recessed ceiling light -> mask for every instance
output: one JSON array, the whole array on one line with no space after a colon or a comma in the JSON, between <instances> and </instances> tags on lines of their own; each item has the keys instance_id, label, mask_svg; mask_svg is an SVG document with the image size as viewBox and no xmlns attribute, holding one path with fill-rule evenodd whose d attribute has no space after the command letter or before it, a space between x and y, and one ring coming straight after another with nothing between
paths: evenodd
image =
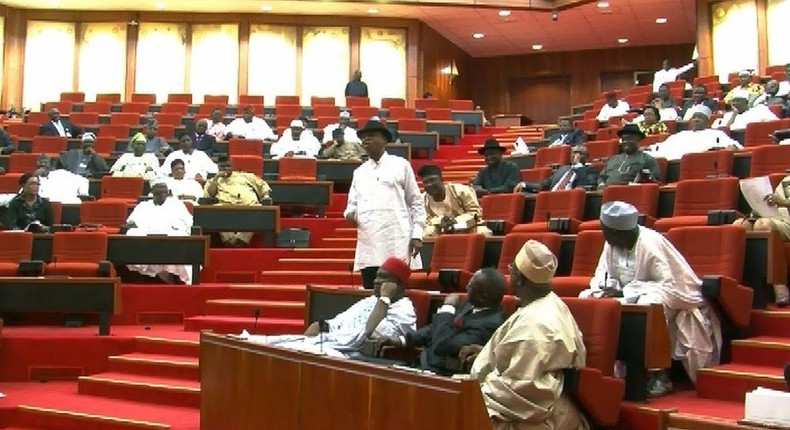
<instances>
[{"instance_id":1,"label":"recessed ceiling light","mask_svg":"<svg viewBox=\"0 0 790 430\"><path fill-rule=\"evenodd\" d=\"M535 50L539 50L543 49L543 45L538 44L534 44L533 46L532 44L532 49Z\"/></svg>"},{"instance_id":2,"label":"recessed ceiling light","mask_svg":"<svg viewBox=\"0 0 790 430\"><path fill-rule=\"evenodd\" d=\"M166 8L166 4L163 2L159 1L154 4L155 8L160 9L164 9Z\"/></svg>"},{"instance_id":3,"label":"recessed ceiling light","mask_svg":"<svg viewBox=\"0 0 790 430\"><path fill-rule=\"evenodd\" d=\"M617 40L619 42L617 43L624 44L626 43L630 40L626 38L621 38Z\"/></svg>"},{"instance_id":4,"label":"recessed ceiling light","mask_svg":"<svg viewBox=\"0 0 790 430\"><path fill-rule=\"evenodd\" d=\"M476 39L482 39L484 36L484 34L482 33L474 33L472 37Z\"/></svg>"},{"instance_id":5,"label":"recessed ceiling light","mask_svg":"<svg viewBox=\"0 0 790 430\"><path fill-rule=\"evenodd\" d=\"M668 21L667 18L661 17L657 18L656 17L655 23L659 24L663 24L667 22Z\"/></svg>"},{"instance_id":6,"label":"recessed ceiling light","mask_svg":"<svg viewBox=\"0 0 790 430\"><path fill-rule=\"evenodd\" d=\"M263 5L259 8L263 11L270 11L274 8L270 5Z\"/></svg>"},{"instance_id":7,"label":"recessed ceiling light","mask_svg":"<svg viewBox=\"0 0 790 430\"><path fill-rule=\"evenodd\" d=\"M511 15L511 11L509 10L500 10L498 13L499 16L502 17L506 17Z\"/></svg>"},{"instance_id":8,"label":"recessed ceiling light","mask_svg":"<svg viewBox=\"0 0 790 430\"><path fill-rule=\"evenodd\" d=\"M372 14L378 14L379 12L380 11L376 8L369 8L367 11L367 13Z\"/></svg>"},{"instance_id":9,"label":"recessed ceiling light","mask_svg":"<svg viewBox=\"0 0 790 430\"><path fill-rule=\"evenodd\" d=\"M607 1L598 1L596 5L597 7L602 9L607 8L610 6L609 2Z\"/></svg>"}]
</instances>

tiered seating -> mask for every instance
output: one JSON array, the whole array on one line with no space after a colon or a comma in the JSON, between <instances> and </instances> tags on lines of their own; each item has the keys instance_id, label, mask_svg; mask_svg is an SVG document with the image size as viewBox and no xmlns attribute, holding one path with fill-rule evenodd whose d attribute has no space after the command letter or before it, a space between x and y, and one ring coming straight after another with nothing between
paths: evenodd
<instances>
[{"instance_id":1,"label":"tiered seating","mask_svg":"<svg viewBox=\"0 0 790 430\"><path fill-rule=\"evenodd\" d=\"M678 182L676 192L672 217L660 219L655 222L654 227L657 231L665 232L675 227L690 226L702 226L707 224L707 213L712 210L735 210L737 206L737 200L739 187L738 178L728 178L706 179L695 179Z\"/></svg>"},{"instance_id":2,"label":"tiered seating","mask_svg":"<svg viewBox=\"0 0 790 430\"><path fill-rule=\"evenodd\" d=\"M409 283L410 289L453 291L463 290L474 272L481 266L484 246L484 237L479 234L455 234L438 236L431 259L431 272L412 274Z\"/></svg>"},{"instance_id":3,"label":"tiered seating","mask_svg":"<svg viewBox=\"0 0 790 430\"><path fill-rule=\"evenodd\" d=\"M33 244L33 234L28 232L0 232L0 241L3 245L0 249L0 276L6 277L9 276L17 276L19 271L19 263L24 260L29 260L32 254Z\"/></svg>"},{"instance_id":4,"label":"tiered seating","mask_svg":"<svg viewBox=\"0 0 790 430\"><path fill-rule=\"evenodd\" d=\"M623 185L611 185L604 188L602 199L602 203L613 201L623 201L632 204L644 218L644 225L649 227L654 224L658 206L659 184L652 183L653 184ZM599 220L590 220L584 222L579 225L579 230L596 230L600 229L600 224Z\"/></svg>"},{"instance_id":5,"label":"tiered seating","mask_svg":"<svg viewBox=\"0 0 790 430\"><path fill-rule=\"evenodd\" d=\"M106 261L107 251L107 234L102 232L59 232L53 234L52 247L52 252L56 259L46 265L46 273L50 275L80 277L114 277L114 271L110 262Z\"/></svg>"},{"instance_id":6,"label":"tiered seating","mask_svg":"<svg viewBox=\"0 0 790 430\"><path fill-rule=\"evenodd\" d=\"M512 231L521 233L549 231L550 220L554 218L566 218L567 232L574 233L578 231L578 228L583 218L586 192L583 189L576 189L538 193L535 204L534 215L531 223L524 224L520 224L514 227Z\"/></svg>"}]
</instances>

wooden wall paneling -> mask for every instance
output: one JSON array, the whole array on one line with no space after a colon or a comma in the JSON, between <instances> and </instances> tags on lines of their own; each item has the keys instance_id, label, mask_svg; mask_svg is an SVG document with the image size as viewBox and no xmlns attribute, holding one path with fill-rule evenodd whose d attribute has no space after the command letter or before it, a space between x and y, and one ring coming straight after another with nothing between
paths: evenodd
<instances>
[{"instance_id":1,"label":"wooden wall paneling","mask_svg":"<svg viewBox=\"0 0 790 430\"><path fill-rule=\"evenodd\" d=\"M74 54L72 72L72 87L70 91L77 91L79 84L79 61L83 36L83 26L81 22L76 22L74 29L75 34L74 43Z\"/></svg>"},{"instance_id":2,"label":"wooden wall paneling","mask_svg":"<svg viewBox=\"0 0 790 430\"><path fill-rule=\"evenodd\" d=\"M446 105L448 99L471 98L471 94L467 83L474 79L473 72L469 66L471 58L468 54L425 24L420 24L420 43L419 53L421 66L420 71L423 84L417 88L418 92L417 97L421 97L423 91L429 91L440 101L440 105ZM441 73L441 69L452 64L454 60L460 75L451 82L449 76Z\"/></svg>"},{"instance_id":3,"label":"wooden wall paneling","mask_svg":"<svg viewBox=\"0 0 790 430\"><path fill-rule=\"evenodd\" d=\"M712 33L710 9L711 3L707 0L696 0L697 24L697 36L698 62L697 67L699 76L708 76L713 74L712 43Z\"/></svg>"},{"instance_id":4,"label":"wooden wall paneling","mask_svg":"<svg viewBox=\"0 0 790 430\"><path fill-rule=\"evenodd\" d=\"M247 17L243 16L239 22L239 51L238 74L237 96L248 94L249 49L250 24ZM202 101L193 101L197 103Z\"/></svg>"},{"instance_id":5,"label":"wooden wall paneling","mask_svg":"<svg viewBox=\"0 0 790 430\"><path fill-rule=\"evenodd\" d=\"M767 17L767 0L756 0L757 28L758 48L758 69L756 73L760 74L764 72L769 65L768 50Z\"/></svg>"},{"instance_id":6,"label":"wooden wall paneling","mask_svg":"<svg viewBox=\"0 0 790 430\"><path fill-rule=\"evenodd\" d=\"M571 80L569 76L547 76L543 77L523 78L512 78L510 85L511 89L508 93L510 97L509 103L510 109L521 113L535 123L555 123L559 116L567 115L571 108L570 102Z\"/></svg>"},{"instance_id":7,"label":"wooden wall paneling","mask_svg":"<svg viewBox=\"0 0 790 430\"><path fill-rule=\"evenodd\" d=\"M422 78L420 39L421 35L420 28L421 22L414 20L409 23L407 30L407 46L406 59L407 63L406 100L407 106L414 106L414 99L422 97L421 76Z\"/></svg>"},{"instance_id":8,"label":"wooden wall paneling","mask_svg":"<svg viewBox=\"0 0 790 430\"><path fill-rule=\"evenodd\" d=\"M22 88L24 72L24 52L26 36L26 23L24 11L18 9L6 8L5 12L4 47L2 95L2 107L14 106L21 111L22 95Z\"/></svg>"},{"instance_id":9,"label":"wooden wall paneling","mask_svg":"<svg viewBox=\"0 0 790 430\"><path fill-rule=\"evenodd\" d=\"M352 73L361 68L360 51L361 43L360 39L361 35L361 28L356 19L349 28L350 51L349 54L349 68L348 75L350 80Z\"/></svg>"},{"instance_id":10,"label":"wooden wall paneling","mask_svg":"<svg viewBox=\"0 0 790 430\"><path fill-rule=\"evenodd\" d=\"M135 92L136 78L136 49L139 32L139 25L127 25L127 50L126 73L125 90L122 96L122 101L126 101L131 100L131 95Z\"/></svg>"},{"instance_id":11,"label":"wooden wall paneling","mask_svg":"<svg viewBox=\"0 0 790 430\"><path fill-rule=\"evenodd\" d=\"M184 93L191 93L191 84L190 80L191 70L191 59L192 37L192 27L193 23L187 22L185 30L185 46L184 68L183 83ZM159 103L167 102L167 99L163 100L160 100ZM193 103L195 102L193 99Z\"/></svg>"},{"instance_id":12,"label":"wooden wall paneling","mask_svg":"<svg viewBox=\"0 0 790 430\"><path fill-rule=\"evenodd\" d=\"M620 90L624 95L628 89L634 85L634 71L602 71L600 74L601 88L601 92L604 92L616 90ZM652 81L652 72L650 77Z\"/></svg>"}]
</instances>

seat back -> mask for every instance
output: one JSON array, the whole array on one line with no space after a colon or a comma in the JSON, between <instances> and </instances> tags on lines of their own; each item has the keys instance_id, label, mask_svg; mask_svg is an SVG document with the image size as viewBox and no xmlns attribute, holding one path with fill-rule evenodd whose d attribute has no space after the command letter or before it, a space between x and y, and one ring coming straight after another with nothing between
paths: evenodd
<instances>
[{"instance_id":1,"label":"seat back","mask_svg":"<svg viewBox=\"0 0 790 430\"><path fill-rule=\"evenodd\" d=\"M121 113L135 113L141 115L147 115L148 113L150 104L146 102L126 102L121 105Z\"/></svg>"},{"instance_id":2,"label":"seat back","mask_svg":"<svg viewBox=\"0 0 790 430\"><path fill-rule=\"evenodd\" d=\"M695 179L680 181L677 185L674 205L673 216L700 215L706 215L709 210L722 209L736 209L739 189L739 179L732 177L712 179Z\"/></svg>"},{"instance_id":3,"label":"seat back","mask_svg":"<svg viewBox=\"0 0 790 430\"><path fill-rule=\"evenodd\" d=\"M405 107L406 103L404 99L400 98L381 98L381 108L386 109L390 109L394 107Z\"/></svg>"},{"instance_id":4,"label":"seat back","mask_svg":"<svg viewBox=\"0 0 790 430\"><path fill-rule=\"evenodd\" d=\"M82 127L89 125L97 125L99 122L99 113L95 112L72 112L69 116L69 121L73 124Z\"/></svg>"},{"instance_id":5,"label":"seat back","mask_svg":"<svg viewBox=\"0 0 790 430\"><path fill-rule=\"evenodd\" d=\"M73 101L59 101L57 102L49 102L45 103L42 112L49 112L49 110L54 108L58 109L61 114L67 114L71 112L73 108Z\"/></svg>"},{"instance_id":6,"label":"seat back","mask_svg":"<svg viewBox=\"0 0 790 430\"><path fill-rule=\"evenodd\" d=\"M351 109L351 113L353 117L359 120L363 120L367 121L372 117L378 115L378 108L369 106L356 106ZM358 128L362 128L362 125L358 125Z\"/></svg>"},{"instance_id":7,"label":"seat back","mask_svg":"<svg viewBox=\"0 0 790 430\"><path fill-rule=\"evenodd\" d=\"M299 96L293 95L279 95L275 97L275 107L283 105L300 105L300 100Z\"/></svg>"},{"instance_id":8,"label":"seat back","mask_svg":"<svg viewBox=\"0 0 790 430\"><path fill-rule=\"evenodd\" d=\"M242 107L246 105L259 105L264 106L264 96L256 95L239 95L238 106ZM298 98L297 101L298 104Z\"/></svg>"},{"instance_id":9,"label":"seat back","mask_svg":"<svg viewBox=\"0 0 790 430\"><path fill-rule=\"evenodd\" d=\"M162 138L166 140L175 139L175 129L176 125L172 124L159 124L157 128L157 135Z\"/></svg>"},{"instance_id":10,"label":"seat back","mask_svg":"<svg viewBox=\"0 0 790 430\"><path fill-rule=\"evenodd\" d=\"M338 107L333 104L322 104L318 105L313 105L313 117L333 117L336 123L339 116L340 111Z\"/></svg>"},{"instance_id":11,"label":"seat back","mask_svg":"<svg viewBox=\"0 0 790 430\"><path fill-rule=\"evenodd\" d=\"M264 164L262 156L250 155L232 155L230 157L231 167L233 171L238 171L252 173L259 176L263 176L263 170Z\"/></svg>"},{"instance_id":12,"label":"seat back","mask_svg":"<svg viewBox=\"0 0 790 430\"><path fill-rule=\"evenodd\" d=\"M585 117L590 111L591 118L586 118L579 120L574 120L574 126L583 130L589 133L595 133L599 126L599 122L595 118L598 112L590 110L585 113Z\"/></svg>"},{"instance_id":13,"label":"seat back","mask_svg":"<svg viewBox=\"0 0 790 430\"><path fill-rule=\"evenodd\" d=\"M584 190L577 188L576 189L548 192L541 192L537 194L534 212L533 222L545 222L549 218L565 217L578 220L583 218L586 194Z\"/></svg>"},{"instance_id":14,"label":"seat back","mask_svg":"<svg viewBox=\"0 0 790 430\"><path fill-rule=\"evenodd\" d=\"M112 102L105 100L98 100L94 102L88 102L84 103L83 108L83 113L89 113L91 112L99 114L108 114L111 112Z\"/></svg>"},{"instance_id":15,"label":"seat back","mask_svg":"<svg viewBox=\"0 0 790 430\"><path fill-rule=\"evenodd\" d=\"M567 145L558 145L558 146L542 148L537 150L535 158L535 167L542 167L552 165L550 164L564 165L568 164L571 156L571 147Z\"/></svg>"},{"instance_id":16,"label":"seat back","mask_svg":"<svg viewBox=\"0 0 790 430\"><path fill-rule=\"evenodd\" d=\"M539 183L550 177L552 172L551 168L547 167L539 167L541 168L523 169L520 170L522 181L533 183Z\"/></svg>"},{"instance_id":17,"label":"seat back","mask_svg":"<svg viewBox=\"0 0 790 430\"><path fill-rule=\"evenodd\" d=\"M370 106L370 101L368 97L347 96L345 100L346 106L347 107L351 108L359 106Z\"/></svg>"},{"instance_id":18,"label":"seat back","mask_svg":"<svg viewBox=\"0 0 790 430\"><path fill-rule=\"evenodd\" d=\"M199 105L198 108L197 114L202 116L209 117L215 109L219 109L223 115L226 113L227 105L226 103L212 102L206 102Z\"/></svg>"},{"instance_id":19,"label":"seat back","mask_svg":"<svg viewBox=\"0 0 790 430\"><path fill-rule=\"evenodd\" d=\"M228 154L232 156L237 155L243 155L262 156L264 152L262 140L254 139L244 139L232 138L228 140Z\"/></svg>"},{"instance_id":20,"label":"seat back","mask_svg":"<svg viewBox=\"0 0 790 430\"><path fill-rule=\"evenodd\" d=\"M444 121L448 121L452 120L452 111L448 108L426 108L425 111L425 116L427 120Z\"/></svg>"},{"instance_id":21,"label":"seat back","mask_svg":"<svg viewBox=\"0 0 790 430\"><path fill-rule=\"evenodd\" d=\"M610 185L605 188L602 197L602 203L613 201L623 201L631 204L636 207L640 214L652 216L656 216L658 203L659 189L659 185L655 183L645 183L647 184L627 185Z\"/></svg>"},{"instance_id":22,"label":"seat back","mask_svg":"<svg viewBox=\"0 0 790 430\"><path fill-rule=\"evenodd\" d=\"M335 97L325 97L311 96L311 105L314 109L316 106L335 106ZM313 116L317 116L314 110Z\"/></svg>"},{"instance_id":23,"label":"seat back","mask_svg":"<svg viewBox=\"0 0 790 430\"><path fill-rule=\"evenodd\" d=\"M316 119L316 125L317 129L322 129L331 124L334 124L338 122L338 117L336 116L317 116ZM323 106L317 106L316 108L319 107L325 107ZM315 107L314 110L315 111Z\"/></svg>"},{"instance_id":24,"label":"seat back","mask_svg":"<svg viewBox=\"0 0 790 430\"><path fill-rule=\"evenodd\" d=\"M22 174L23 173L7 173L0 176L0 193L8 193L6 194L18 193L21 187L19 184L19 180Z\"/></svg>"},{"instance_id":25,"label":"seat back","mask_svg":"<svg viewBox=\"0 0 790 430\"><path fill-rule=\"evenodd\" d=\"M45 124L50 122L49 117L47 112L29 112L26 117L25 120L26 123L40 125Z\"/></svg>"},{"instance_id":26,"label":"seat back","mask_svg":"<svg viewBox=\"0 0 790 430\"><path fill-rule=\"evenodd\" d=\"M131 102L143 102L149 104L157 104L157 98L156 94L144 93L133 93L131 97Z\"/></svg>"},{"instance_id":27,"label":"seat back","mask_svg":"<svg viewBox=\"0 0 790 430\"><path fill-rule=\"evenodd\" d=\"M67 146L67 138L58 136L46 136L40 135L34 137L31 144L31 153L38 154L45 154L49 156L58 156L61 152L66 150Z\"/></svg>"},{"instance_id":28,"label":"seat back","mask_svg":"<svg viewBox=\"0 0 790 430\"><path fill-rule=\"evenodd\" d=\"M461 111L470 111L474 110L473 100L456 99L452 99L448 101L448 108L452 110Z\"/></svg>"},{"instance_id":29,"label":"seat back","mask_svg":"<svg viewBox=\"0 0 790 430\"><path fill-rule=\"evenodd\" d=\"M773 145L769 146L762 146L755 148L752 151L749 176L756 177L768 175L772 173L784 172L790 164L790 146L786 145Z\"/></svg>"},{"instance_id":30,"label":"seat back","mask_svg":"<svg viewBox=\"0 0 790 430\"><path fill-rule=\"evenodd\" d=\"M183 115L187 114L188 104L183 102L169 102L161 104L160 113L171 113Z\"/></svg>"},{"instance_id":31,"label":"seat back","mask_svg":"<svg viewBox=\"0 0 790 430\"><path fill-rule=\"evenodd\" d=\"M398 120L398 130L402 132L426 132L427 129L426 124L426 120L421 118L402 118Z\"/></svg>"},{"instance_id":32,"label":"seat back","mask_svg":"<svg viewBox=\"0 0 790 430\"><path fill-rule=\"evenodd\" d=\"M85 92L63 92L60 96L60 101L70 101L76 103L81 103L85 101Z\"/></svg>"},{"instance_id":33,"label":"seat back","mask_svg":"<svg viewBox=\"0 0 790 430\"><path fill-rule=\"evenodd\" d=\"M561 241L561 234L553 232L541 232L537 233L510 233L506 235L503 241L497 268L504 274L510 274L509 266L514 260L516 255L528 240L535 240L544 244L555 256L559 256Z\"/></svg>"},{"instance_id":34,"label":"seat back","mask_svg":"<svg viewBox=\"0 0 790 430\"><path fill-rule=\"evenodd\" d=\"M317 163L317 159L309 158L286 157L279 160L279 180L304 181L313 181L316 179Z\"/></svg>"},{"instance_id":35,"label":"seat back","mask_svg":"<svg viewBox=\"0 0 790 430\"><path fill-rule=\"evenodd\" d=\"M601 230L588 230L586 231L581 231L577 234L574 247L572 268L571 271L571 276L590 277L594 274L595 269L602 253L605 241Z\"/></svg>"},{"instance_id":36,"label":"seat back","mask_svg":"<svg viewBox=\"0 0 790 430\"><path fill-rule=\"evenodd\" d=\"M192 104L192 93L177 93L175 94L168 94L167 102L172 103L181 103Z\"/></svg>"},{"instance_id":37,"label":"seat back","mask_svg":"<svg viewBox=\"0 0 790 430\"><path fill-rule=\"evenodd\" d=\"M116 139L114 136L101 135L96 137L94 144L94 148L97 154L104 156L109 156L111 152L115 151ZM127 133L128 136L128 130Z\"/></svg>"},{"instance_id":38,"label":"seat back","mask_svg":"<svg viewBox=\"0 0 790 430\"><path fill-rule=\"evenodd\" d=\"M53 257L57 257L57 261L65 263L78 262L96 263L106 260L107 252L107 234L102 232L57 232L53 234L52 247L52 253Z\"/></svg>"},{"instance_id":39,"label":"seat back","mask_svg":"<svg viewBox=\"0 0 790 430\"><path fill-rule=\"evenodd\" d=\"M37 159L40 154L34 153L22 153L17 152L10 154L8 161L8 173L32 173L36 170L37 164Z\"/></svg>"},{"instance_id":40,"label":"seat back","mask_svg":"<svg viewBox=\"0 0 790 430\"><path fill-rule=\"evenodd\" d=\"M780 119L775 121L757 122L749 123L746 127L744 137L744 147L753 147L773 144L773 140L771 136L774 131L784 129L790 128L790 119Z\"/></svg>"},{"instance_id":41,"label":"seat back","mask_svg":"<svg viewBox=\"0 0 790 430\"><path fill-rule=\"evenodd\" d=\"M596 135L595 140L598 141L604 141L618 138L617 137L617 132L620 128L613 126L609 126L611 127L600 128L596 131Z\"/></svg>"},{"instance_id":42,"label":"seat back","mask_svg":"<svg viewBox=\"0 0 790 430\"><path fill-rule=\"evenodd\" d=\"M16 136L19 138L27 138L31 139L35 136L39 134L41 124L37 123L8 123L6 126L7 133L11 136Z\"/></svg>"},{"instance_id":43,"label":"seat back","mask_svg":"<svg viewBox=\"0 0 790 430\"><path fill-rule=\"evenodd\" d=\"M115 103L116 104L121 103L121 93L101 93L96 95L96 102L108 102L111 104Z\"/></svg>"},{"instance_id":44,"label":"seat back","mask_svg":"<svg viewBox=\"0 0 790 430\"><path fill-rule=\"evenodd\" d=\"M568 307L583 335L583 341L587 350L586 367L593 368L599 370L605 375L612 375L618 347L621 312L621 305L617 300L611 299L594 300L562 297L563 301Z\"/></svg>"},{"instance_id":45,"label":"seat back","mask_svg":"<svg viewBox=\"0 0 790 430\"><path fill-rule=\"evenodd\" d=\"M101 180L101 199L117 199L126 200L132 202L136 202L143 193L144 187L144 179L141 177L122 177L104 176Z\"/></svg>"},{"instance_id":46,"label":"seat back","mask_svg":"<svg viewBox=\"0 0 790 430\"><path fill-rule=\"evenodd\" d=\"M33 234L29 232L22 232L0 231L0 243L4 244L0 248L0 262L9 263L17 263L22 260L26 260L31 259L33 246Z\"/></svg>"},{"instance_id":47,"label":"seat back","mask_svg":"<svg viewBox=\"0 0 790 430\"><path fill-rule=\"evenodd\" d=\"M389 113L388 118L393 120L406 119L416 118L416 113L414 108L408 108L404 106L394 106L389 108Z\"/></svg>"},{"instance_id":48,"label":"seat back","mask_svg":"<svg viewBox=\"0 0 790 430\"><path fill-rule=\"evenodd\" d=\"M280 118L288 120L289 124L292 119L299 118L302 114L302 107L298 104L279 104L275 106L275 116L279 123Z\"/></svg>"},{"instance_id":49,"label":"seat back","mask_svg":"<svg viewBox=\"0 0 790 430\"><path fill-rule=\"evenodd\" d=\"M138 113L132 112L119 112L115 113L110 113L110 125L118 125L135 126L140 125L142 116Z\"/></svg>"},{"instance_id":50,"label":"seat back","mask_svg":"<svg viewBox=\"0 0 790 430\"><path fill-rule=\"evenodd\" d=\"M60 224L62 216L63 204L59 202L50 201L50 206L52 210L52 220L53 224Z\"/></svg>"},{"instance_id":51,"label":"seat back","mask_svg":"<svg viewBox=\"0 0 790 430\"><path fill-rule=\"evenodd\" d=\"M120 228L126 221L129 215L127 202L117 201L97 200L99 201L87 201L82 203L80 207L80 222L84 224L95 224L111 228Z\"/></svg>"},{"instance_id":52,"label":"seat back","mask_svg":"<svg viewBox=\"0 0 790 430\"><path fill-rule=\"evenodd\" d=\"M180 126L182 122L183 115L179 113L158 112L153 114L153 117L157 122L159 126L165 125Z\"/></svg>"},{"instance_id":53,"label":"seat back","mask_svg":"<svg viewBox=\"0 0 790 430\"><path fill-rule=\"evenodd\" d=\"M204 95L203 100L203 104L218 105L227 105L229 102L229 95Z\"/></svg>"},{"instance_id":54,"label":"seat back","mask_svg":"<svg viewBox=\"0 0 790 430\"><path fill-rule=\"evenodd\" d=\"M698 153L688 153L683 155L680 162L679 180L694 179L704 179L712 175L731 175L733 167L733 151L723 149L721 150L709 151Z\"/></svg>"},{"instance_id":55,"label":"seat back","mask_svg":"<svg viewBox=\"0 0 790 430\"><path fill-rule=\"evenodd\" d=\"M669 240L683 256L698 276L711 275L718 275L727 276L739 282L742 278L745 248L745 230L739 226L729 225L721 226L695 226L672 228L666 235Z\"/></svg>"},{"instance_id":56,"label":"seat back","mask_svg":"<svg viewBox=\"0 0 790 430\"><path fill-rule=\"evenodd\" d=\"M588 150L588 159L591 160L605 159L613 156L617 154L619 149L619 139L611 139L607 140L598 140L585 142L585 145Z\"/></svg>"},{"instance_id":57,"label":"seat back","mask_svg":"<svg viewBox=\"0 0 790 430\"><path fill-rule=\"evenodd\" d=\"M484 236L480 234L447 234L438 236L434 245L431 260L431 270L436 273L441 269L453 269L466 271L472 273L481 268L485 241Z\"/></svg>"},{"instance_id":58,"label":"seat back","mask_svg":"<svg viewBox=\"0 0 790 430\"><path fill-rule=\"evenodd\" d=\"M418 329L428 324L430 313L430 308L431 296L427 291L415 289L406 289L404 295L409 298L413 305L416 316L416 325Z\"/></svg>"},{"instance_id":59,"label":"seat back","mask_svg":"<svg viewBox=\"0 0 790 430\"><path fill-rule=\"evenodd\" d=\"M98 136L103 137L108 136L117 139L128 139L130 132L130 126L125 124L100 124L98 128Z\"/></svg>"},{"instance_id":60,"label":"seat back","mask_svg":"<svg viewBox=\"0 0 790 430\"><path fill-rule=\"evenodd\" d=\"M483 217L487 221L495 220L501 220L513 224L518 224L522 220L525 201L525 196L521 193L512 193L510 194L492 194L484 196L480 201Z\"/></svg>"},{"instance_id":61,"label":"seat back","mask_svg":"<svg viewBox=\"0 0 790 430\"><path fill-rule=\"evenodd\" d=\"M415 99L414 102L415 109L422 110L426 110L430 108L438 108L439 104L438 99L434 98L424 98L422 99Z\"/></svg>"}]
</instances>

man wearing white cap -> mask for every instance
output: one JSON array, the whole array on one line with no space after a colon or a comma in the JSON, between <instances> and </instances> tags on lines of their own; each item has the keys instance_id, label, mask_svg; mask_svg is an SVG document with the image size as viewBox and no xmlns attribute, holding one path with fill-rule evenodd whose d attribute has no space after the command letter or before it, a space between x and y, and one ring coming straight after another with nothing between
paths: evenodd
<instances>
[{"instance_id":1,"label":"man wearing white cap","mask_svg":"<svg viewBox=\"0 0 790 430\"><path fill-rule=\"evenodd\" d=\"M762 93L764 92L762 85L752 82L752 73L748 70L741 70L738 75L738 85L734 87L725 95L724 100L725 103L730 103L734 97L742 97L747 99L749 103Z\"/></svg>"},{"instance_id":2,"label":"man wearing white cap","mask_svg":"<svg viewBox=\"0 0 790 430\"><path fill-rule=\"evenodd\" d=\"M343 137L345 142L361 144L361 140L357 135L356 130L350 126L350 112L344 111L339 114L339 119L337 123L330 124L325 127L323 131L323 138L322 140L323 144L327 144L333 141L333 130L339 129L343 131Z\"/></svg>"},{"instance_id":3,"label":"man wearing white cap","mask_svg":"<svg viewBox=\"0 0 790 430\"><path fill-rule=\"evenodd\" d=\"M297 157L316 158L321 149L321 144L313 134L305 131L305 126L302 120L298 119L291 120L289 128L276 143L272 144L270 151L273 159L278 159L284 157Z\"/></svg>"},{"instance_id":4,"label":"man wearing white cap","mask_svg":"<svg viewBox=\"0 0 790 430\"><path fill-rule=\"evenodd\" d=\"M525 429L587 430L589 425L573 403L563 392L564 368L585 367L586 353L581 332L567 306L551 289L551 282L557 268L557 259L544 244L529 239L518 253L510 266L512 290L522 304L497 330L475 359L471 373L481 384L481 390L494 430Z\"/></svg>"},{"instance_id":5,"label":"man wearing white cap","mask_svg":"<svg viewBox=\"0 0 790 430\"><path fill-rule=\"evenodd\" d=\"M721 348L721 335L720 322L700 292L701 282L685 259L665 237L653 230L638 225L638 210L631 204L619 201L602 204L600 219L602 231L606 242L589 288L580 294L581 298L598 297L618 297L622 302L642 304L658 303L663 304L672 346L672 358L681 361L690 379L695 382L698 369L719 363ZM672 390L672 385L664 369L651 372L648 384L648 393L654 396L663 395Z\"/></svg>"},{"instance_id":6,"label":"man wearing white cap","mask_svg":"<svg viewBox=\"0 0 790 430\"><path fill-rule=\"evenodd\" d=\"M96 153L94 146L96 137L92 132L83 133L82 140L82 144L80 149L71 149L61 154L58 161L60 168L64 169L81 176L91 178L98 178L109 169L104 159Z\"/></svg>"},{"instance_id":7,"label":"man wearing white cap","mask_svg":"<svg viewBox=\"0 0 790 430\"><path fill-rule=\"evenodd\" d=\"M712 128L717 128L728 127L731 131L738 130L745 130L749 123L772 121L779 119L766 105L762 104L749 108L749 101L746 97L740 96L736 96L731 99L732 110L725 113L723 117L718 119L713 123Z\"/></svg>"},{"instance_id":8,"label":"man wearing white cap","mask_svg":"<svg viewBox=\"0 0 790 430\"><path fill-rule=\"evenodd\" d=\"M733 150L742 149L742 145L724 132L720 130L708 128L710 111L705 105L699 105L691 109L697 110L691 116L688 129L671 135L664 141L651 145L645 150L655 158L661 157L670 160L680 160L686 153L697 153L715 149L729 149Z\"/></svg>"}]
</instances>

